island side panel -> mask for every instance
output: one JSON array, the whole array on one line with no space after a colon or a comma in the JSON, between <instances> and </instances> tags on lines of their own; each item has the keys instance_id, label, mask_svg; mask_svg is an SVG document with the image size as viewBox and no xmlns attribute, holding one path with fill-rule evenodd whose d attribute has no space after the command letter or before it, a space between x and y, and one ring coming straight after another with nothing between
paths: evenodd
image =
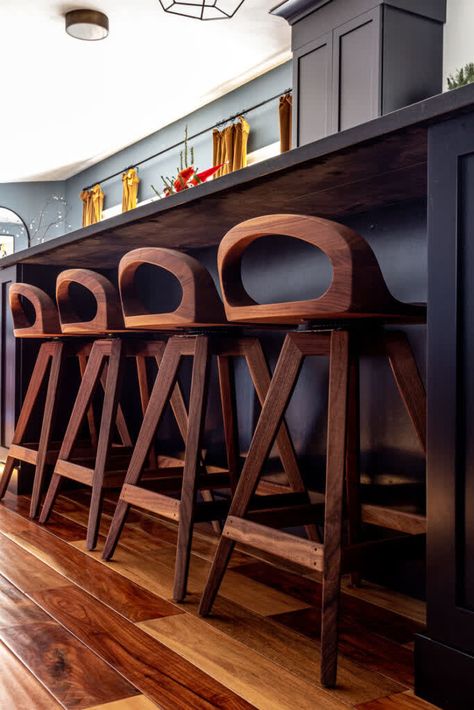
<instances>
[{"instance_id":1,"label":"island side panel","mask_svg":"<svg viewBox=\"0 0 474 710\"><path fill-rule=\"evenodd\" d=\"M474 695L474 438L474 199L474 112L431 127L429 133L428 239L428 429L427 502L428 524L427 549L427 633L416 640L416 692L424 698L444 708L459 710L472 706Z\"/></svg>"}]
</instances>

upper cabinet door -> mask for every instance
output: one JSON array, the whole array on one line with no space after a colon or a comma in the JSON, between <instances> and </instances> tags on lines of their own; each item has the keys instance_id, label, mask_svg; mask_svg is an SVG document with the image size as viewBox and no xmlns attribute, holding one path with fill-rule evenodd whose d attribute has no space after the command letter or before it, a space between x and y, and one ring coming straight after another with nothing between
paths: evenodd
<instances>
[{"instance_id":1,"label":"upper cabinet door","mask_svg":"<svg viewBox=\"0 0 474 710\"><path fill-rule=\"evenodd\" d=\"M298 108L297 112L298 120L294 122L294 128L293 145L302 145L322 138L330 133L331 118L332 68L332 35L329 33L306 45L294 53L294 100Z\"/></svg>"},{"instance_id":2,"label":"upper cabinet door","mask_svg":"<svg viewBox=\"0 0 474 710\"><path fill-rule=\"evenodd\" d=\"M378 7L351 20L335 29L333 33L332 112L331 130L335 132L346 129L377 117L381 112L381 18L381 8Z\"/></svg>"}]
</instances>

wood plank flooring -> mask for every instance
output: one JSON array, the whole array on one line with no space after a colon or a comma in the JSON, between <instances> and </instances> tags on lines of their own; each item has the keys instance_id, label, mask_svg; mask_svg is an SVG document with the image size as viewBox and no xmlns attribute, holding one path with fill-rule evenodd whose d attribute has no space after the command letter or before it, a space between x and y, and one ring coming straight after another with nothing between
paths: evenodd
<instances>
[{"instance_id":1,"label":"wood plank flooring","mask_svg":"<svg viewBox=\"0 0 474 710\"><path fill-rule=\"evenodd\" d=\"M340 659L337 688L331 692L318 684L321 586L317 574L305 577L254 558L241 549L235 555L210 619L201 619L197 614L197 604L217 542L206 525L198 526L193 546L188 599L180 606L171 601L177 528L150 515L132 511L113 562L103 563L100 552L114 507L113 497L106 501L97 553L85 551L88 496L79 490L60 497L50 525L40 526L27 519L29 499L8 494L0 508L0 708L7 710L54 710L61 707L92 710L211 709L260 708L264 710L426 710L433 707L412 695L413 635L424 628L424 604L370 584L354 590L345 580L341 606Z\"/></svg>"}]
</instances>

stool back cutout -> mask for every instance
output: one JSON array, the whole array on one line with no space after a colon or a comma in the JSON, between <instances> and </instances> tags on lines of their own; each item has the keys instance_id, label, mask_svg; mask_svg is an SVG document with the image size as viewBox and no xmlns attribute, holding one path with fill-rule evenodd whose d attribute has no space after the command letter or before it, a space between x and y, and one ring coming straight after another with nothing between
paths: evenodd
<instances>
[{"instance_id":1,"label":"stool back cutout","mask_svg":"<svg viewBox=\"0 0 474 710\"><path fill-rule=\"evenodd\" d=\"M56 296L62 333L71 335L100 334L115 332L122 332L125 328L121 309L119 293L115 286L104 276L88 269L79 268L65 270L58 275L56 283ZM90 291L96 302L96 313L92 319L84 321L77 312L69 289L73 284L77 284Z\"/></svg>"},{"instance_id":2,"label":"stool back cutout","mask_svg":"<svg viewBox=\"0 0 474 710\"><path fill-rule=\"evenodd\" d=\"M375 255L366 241L352 229L333 221L306 215L276 214L251 219L241 223L229 230L220 243L218 251L218 269L227 320L235 322L294 324L319 320L362 318L377 318L391 320L424 320L426 310L424 305L402 303L393 298L386 285ZM242 280L241 267L243 253L255 240L272 235L279 235L297 239L317 247L329 258L333 271L331 284L320 297L305 300L267 304L256 303L245 290Z\"/></svg>"},{"instance_id":3,"label":"stool back cutout","mask_svg":"<svg viewBox=\"0 0 474 710\"><path fill-rule=\"evenodd\" d=\"M185 253L175 250L157 247L135 249L129 252L121 259L119 266L119 287L125 324L127 328L142 329L191 328L218 325L226 322L224 308L211 275L199 261ZM159 313L151 313L141 299L137 288L138 268L145 263L165 270L173 275L181 286L182 294L179 306L173 312Z\"/></svg>"},{"instance_id":4,"label":"stool back cutout","mask_svg":"<svg viewBox=\"0 0 474 710\"><path fill-rule=\"evenodd\" d=\"M57 308L52 298L39 287L24 283L13 283L9 290L9 302L13 320L14 336L20 338L40 338L57 337L62 334ZM34 313L33 317L26 313L23 300L28 301L32 306Z\"/></svg>"}]
</instances>

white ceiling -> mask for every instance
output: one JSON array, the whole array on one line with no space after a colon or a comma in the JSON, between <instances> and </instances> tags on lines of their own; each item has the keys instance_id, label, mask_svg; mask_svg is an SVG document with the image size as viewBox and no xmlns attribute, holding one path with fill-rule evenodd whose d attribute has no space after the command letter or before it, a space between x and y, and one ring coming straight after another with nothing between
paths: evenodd
<instances>
[{"instance_id":1,"label":"white ceiling","mask_svg":"<svg viewBox=\"0 0 474 710\"><path fill-rule=\"evenodd\" d=\"M164 14L158 0L96 0L74 3L45 0L0 0L0 19L3 65L0 83L2 106L0 113L0 182L31 180L63 179L166 125L289 58L290 32L286 22L267 13L277 0L246 0L233 20L205 22ZM100 10L109 16L110 32L108 39L97 42L82 42L69 37L64 30L64 12L82 7Z\"/></svg>"}]
</instances>

